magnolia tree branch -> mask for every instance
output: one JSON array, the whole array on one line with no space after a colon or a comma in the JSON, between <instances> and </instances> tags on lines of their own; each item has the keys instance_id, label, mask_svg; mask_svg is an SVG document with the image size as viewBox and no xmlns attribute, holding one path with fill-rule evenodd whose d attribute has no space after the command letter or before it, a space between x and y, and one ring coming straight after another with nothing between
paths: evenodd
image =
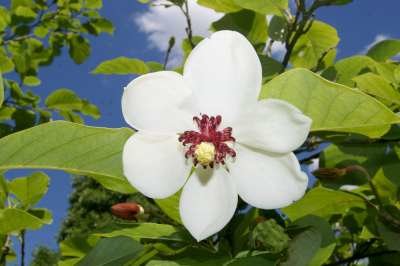
<instances>
[{"instance_id":1,"label":"magnolia tree branch","mask_svg":"<svg viewBox=\"0 0 400 266\"><path fill-rule=\"evenodd\" d=\"M288 32L285 43L286 48L286 52L282 64L283 66L282 73L287 66L288 66L289 60L295 46L300 37L305 33L311 28L315 11L319 8L323 6L328 6L332 4L332 0L315 0L312 4L309 9L306 8L306 4L305 0L295 0L296 8L296 13L294 19L290 23L288 27Z\"/></svg>"},{"instance_id":2,"label":"magnolia tree branch","mask_svg":"<svg viewBox=\"0 0 400 266\"><path fill-rule=\"evenodd\" d=\"M23 266L25 265L25 230L22 230L20 234L20 241L21 245L20 248L21 260L20 265Z\"/></svg>"},{"instance_id":3,"label":"magnolia tree branch","mask_svg":"<svg viewBox=\"0 0 400 266\"><path fill-rule=\"evenodd\" d=\"M167 66L169 59L169 57L173 47L174 47L175 42L175 38L172 36L169 40L168 45L168 49L167 49L164 61L163 68L165 70Z\"/></svg>"},{"instance_id":4,"label":"magnolia tree branch","mask_svg":"<svg viewBox=\"0 0 400 266\"><path fill-rule=\"evenodd\" d=\"M188 0L185 0L182 6L179 6L181 10L184 15L186 20L187 26L185 29L189 43L191 46L191 48L194 48L195 46L193 39L193 35L192 24L189 11Z\"/></svg>"},{"instance_id":5,"label":"magnolia tree branch","mask_svg":"<svg viewBox=\"0 0 400 266\"><path fill-rule=\"evenodd\" d=\"M10 251L11 238L7 235L5 240L4 245L1 249L0 264L0 266L5 266L6 264L6 258Z\"/></svg>"}]
</instances>

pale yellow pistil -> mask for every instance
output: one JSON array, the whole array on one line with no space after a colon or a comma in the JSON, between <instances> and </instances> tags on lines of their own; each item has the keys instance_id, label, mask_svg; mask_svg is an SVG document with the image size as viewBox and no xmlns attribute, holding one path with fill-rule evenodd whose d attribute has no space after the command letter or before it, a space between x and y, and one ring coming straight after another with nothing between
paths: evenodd
<instances>
[{"instance_id":1,"label":"pale yellow pistil","mask_svg":"<svg viewBox=\"0 0 400 266\"><path fill-rule=\"evenodd\" d=\"M194 153L195 157L200 164L204 166L206 166L210 164L210 163L214 161L215 153L215 148L213 144L208 142L201 142L201 143L197 145Z\"/></svg>"}]
</instances>

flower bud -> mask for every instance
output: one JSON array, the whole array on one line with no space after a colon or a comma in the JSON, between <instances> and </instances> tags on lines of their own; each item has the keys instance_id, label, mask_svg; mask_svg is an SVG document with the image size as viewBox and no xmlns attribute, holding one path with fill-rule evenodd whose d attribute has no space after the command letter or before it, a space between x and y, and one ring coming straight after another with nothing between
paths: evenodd
<instances>
[{"instance_id":1,"label":"flower bud","mask_svg":"<svg viewBox=\"0 0 400 266\"><path fill-rule=\"evenodd\" d=\"M313 172L313 175L320 179L335 179L339 178L343 176L347 173L347 169L345 168L319 168Z\"/></svg>"},{"instance_id":2,"label":"flower bud","mask_svg":"<svg viewBox=\"0 0 400 266\"><path fill-rule=\"evenodd\" d=\"M144 213L144 210L142 206L134 202L127 202L123 203L120 203L116 204L111 207L111 211L113 215L119 218L127 220L137 220L137 216Z\"/></svg>"}]
</instances>

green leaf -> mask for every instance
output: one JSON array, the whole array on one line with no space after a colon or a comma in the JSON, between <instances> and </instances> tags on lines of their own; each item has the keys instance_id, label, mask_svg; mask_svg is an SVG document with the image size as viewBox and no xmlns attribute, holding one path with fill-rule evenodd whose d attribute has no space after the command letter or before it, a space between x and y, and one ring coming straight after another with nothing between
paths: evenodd
<instances>
[{"instance_id":1,"label":"green leaf","mask_svg":"<svg viewBox=\"0 0 400 266\"><path fill-rule=\"evenodd\" d=\"M358 88L364 92L382 99L386 101L400 105L400 93L388 83L385 79L378 75L371 73L365 73L352 79L356 82Z\"/></svg>"},{"instance_id":2,"label":"green leaf","mask_svg":"<svg viewBox=\"0 0 400 266\"><path fill-rule=\"evenodd\" d=\"M100 18L91 21L91 25L96 28L96 29L99 33L104 32L108 33L109 34L113 34L114 32L114 27L111 21L108 20L104 18Z\"/></svg>"},{"instance_id":3,"label":"green leaf","mask_svg":"<svg viewBox=\"0 0 400 266\"><path fill-rule=\"evenodd\" d=\"M17 16L26 18L31 19L35 19L37 14L31 8L24 6L18 6L15 10L14 12Z\"/></svg>"},{"instance_id":4,"label":"green leaf","mask_svg":"<svg viewBox=\"0 0 400 266\"><path fill-rule=\"evenodd\" d=\"M2 75L0 71L0 108L4 100L4 85Z\"/></svg>"},{"instance_id":5,"label":"green leaf","mask_svg":"<svg viewBox=\"0 0 400 266\"><path fill-rule=\"evenodd\" d=\"M319 266L324 264L329 258L333 252L335 248L336 244L334 236L330 225L325 219L310 215L311 216L306 216L299 219L295 221L293 225L297 227L309 229L315 229L321 236L321 240L320 247L313 255L308 262L307 266Z\"/></svg>"},{"instance_id":6,"label":"green leaf","mask_svg":"<svg viewBox=\"0 0 400 266\"><path fill-rule=\"evenodd\" d=\"M295 236L290 243L287 252L288 256L286 260L279 265L286 266L309 266L312 259L319 249L322 241L322 237L320 233L315 228L311 228Z\"/></svg>"},{"instance_id":7,"label":"green leaf","mask_svg":"<svg viewBox=\"0 0 400 266\"><path fill-rule=\"evenodd\" d=\"M399 243L400 236L400 232L396 232L392 230L384 223L378 220L376 222L378 232L385 242L390 250L395 250L400 251L400 241Z\"/></svg>"},{"instance_id":8,"label":"green leaf","mask_svg":"<svg viewBox=\"0 0 400 266\"><path fill-rule=\"evenodd\" d=\"M12 116L16 109L11 107L5 106L1 107L0 108L0 120L8 120L12 118Z\"/></svg>"},{"instance_id":9,"label":"green leaf","mask_svg":"<svg viewBox=\"0 0 400 266\"><path fill-rule=\"evenodd\" d=\"M269 14L282 15L284 12L288 7L288 0L250 0L252 1L244 0L234 0L233 2L237 5L243 8L252 10L261 14L265 15Z\"/></svg>"},{"instance_id":10,"label":"green leaf","mask_svg":"<svg viewBox=\"0 0 400 266\"><path fill-rule=\"evenodd\" d=\"M107 238L101 239L97 244L82 260L77 263L77 266L104 266L123 265L128 262L137 257L143 249L143 246L139 243L131 238L124 236L117 236L119 237Z\"/></svg>"},{"instance_id":11,"label":"green leaf","mask_svg":"<svg viewBox=\"0 0 400 266\"><path fill-rule=\"evenodd\" d=\"M303 69L293 69L282 74L264 85L260 95L260 99L269 98L275 98L284 100L296 106L307 115L312 118L313 122L311 130L314 132L322 131L349 132L362 134L374 138L384 135L390 128L391 124L399 123L399 117L395 114L383 104L375 99L361 92L339 84L334 83L324 79L310 71Z\"/></svg>"},{"instance_id":12,"label":"green leaf","mask_svg":"<svg viewBox=\"0 0 400 266\"><path fill-rule=\"evenodd\" d=\"M90 9L101 9L103 5L102 0L85 0L85 6Z\"/></svg>"},{"instance_id":13,"label":"green leaf","mask_svg":"<svg viewBox=\"0 0 400 266\"><path fill-rule=\"evenodd\" d=\"M11 20L11 19L10 15L8 11L4 6L0 6L0 31L3 31L9 24Z\"/></svg>"},{"instance_id":14,"label":"green leaf","mask_svg":"<svg viewBox=\"0 0 400 266\"><path fill-rule=\"evenodd\" d=\"M33 206L40 201L40 200L46 193L48 189L49 183L49 177L45 173L41 172L36 172L29 176L25 177L16 178L11 181L9 185L10 192L14 194L20 201L25 207Z\"/></svg>"},{"instance_id":15,"label":"green leaf","mask_svg":"<svg viewBox=\"0 0 400 266\"><path fill-rule=\"evenodd\" d=\"M236 258L232 260L225 264L223 265L226 266L252 266L256 265L269 266L275 266L276 264L276 262L261 255L257 255L259 256L252 256L248 257Z\"/></svg>"},{"instance_id":16,"label":"green leaf","mask_svg":"<svg viewBox=\"0 0 400 266\"><path fill-rule=\"evenodd\" d=\"M9 193L8 184L6 181L4 176L0 173L0 209L4 208L6 200L7 200L8 194Z\"/></svg>"},{"instance_id":17,"label":"green leaf","mask_svg":"<svg viewBox=\"0 0 400 266\"><path fill-rule=\"evenodd\" d=\"M113 59L105 61L99 64L91 73L94 74L104 74L108 75L112 74L123 75L133 74L137 74L141 75L149 72L149 68L146 63L138 59L122 57L118 57Z\"/></svg>"},{"instance_id":18,"label":"green leaf","mask_svg":"<svg viewBox=\"0 0 400 266\"><path fill-rule=\"evenodd\" d=\"M96 119L100 118L101 114L100 115L100 111L96 105L92 104L86 100L82 100L83 105L81 110L82 114L90 116Z\"/></svg>"},{"instance_id":19,"label":"green leaf","mask_svg":"<svg viewBox=\"0 0 400 266\"><path fill-rule=\"evenodd\" d=\"M242 10L237 12L227 14L216 22L212 23L212 27L215 31L226 30L230 30L237 31L241 33L249 39L249 41L255 45L265 43L267 36L267 21L264 15L258 14L250 10Z\"/></svg>"},{"instance_id":20,"label":"green leaf","mask_svg":"<svg viewBox=\"0 0 400 266\"><path fill-rule=\"evenodd\" d=\"M145 239L169 241L188 243L192 243L192 237L184 230L167 224L145 223L119 223L117 224L113 224L94 233L94 235L104 237L126 236L136 240Z\"/></svg>"},{"instance_id":21,"label":"green leaf","mask_svg":"<svg viewBox=\"0 0 400 266\"><path fill-rule=\"evenodd\" d=\"M294 67L302 67L311 69L317 66L319 60L323 57L325 53L336 47L339 42L339 38L337 32L335 28L327 24L320 21L314 21L310 29L299 38L293 50L290 60Z\"/></svg>"},{"instance_id":22,"label":"green leaf","mask_svg":"<svg viewBox=\"0 0 400 266\"><path fill-rule=\"evenodd\" d=\"M309 190L302 199L287 207L281 210L292 220L296 220L307 215L313 215L323 217L327 217L333 214L343 214L347 210L352 207L356 207L365 208L365 204L364 200L360 197L345 192L332 190L326 188L319 187Z\"/></svg>"},{"instance_id":23,"label":"green leaf","mask_svg":"<svg viewBox=\"0 0 400 266\"><path fill-rule=\"evenodd\" d=\"M263 80L265 81L267 80L268 81L274 77L280 74L283 68L283 65L279 62L272 58L267 56L259 55L259 58L262 66L262 70Z\"/></svg>"},{"instance_id":24,"label":"green leaf","mask_svg":"<svg viewBox=\"0 0 400 266\"><path fill-rule=\"evenodd\" d=\"M355 84L353 78L361 74L369 72L375 71L375 67L378 63L369 57L365 56L359 56L357 55L340 60L335 63L335 65L328 68L322 73L322 76L327 79L334 81L341 84L353 87Z\"/></svg>"},{"instance_id":25,"label":"green leaf","mask_svg":"<svg viewBox=\"0 0 400 266\"><path fill-rule=\"evenodd\" d=\"M207 251L200 249L190 248L183 252L182 252L178 258L172 258L169 260L153 260L146 264L146 266L218 266L225 265L226 262L230 261L230 257L225 254L218 253Z\"/></svg>"},{"instance_id":26,"label":"green leaf","mask_svg":"<svg viewBox=\"0 0 400 266\"><path fill-rule=\"evenodd\" d=\"M69 89L62 88L54 91L46 98L45 103L48 108L62 110L66 111L75 110L81 110L83 105L82 100L77 96L75 92Z\"/></svg>"},{"instance_id":27,"label":"green leaf","mask_svg":"<svg viewBox=\"0 0 400 266\"><path fill-rule=\"evenodd\" d=\"M20 209L12 208L0 209L0 234L8 234L12 232L16 232L27 229L31 230L35 230L41 227L46 224L51 224L51 219L47 218L52 215L47 211L43 219L34 215L34 213L30 213L26 211Z\"/></svg>"},{"instance_id":28,"label":"green leaf","mask_svg":"<svg viewBox=\"0 0 400 266\"><path fill-rule=\"evenodd\" d=\"M88 40L79 35L73 35L68 39L69 47L69 54L70 56L76 64L80 64L84 62L89 56L91 52L91 48L89 43Z\"/></svg>"},{"instance_id":29,"label":"green leaf","mask_svg":"<svg viewBox=\"0 0 400 266\"><path fill-rule=\"evenodd\" d=\"M388 39L380 42L376 44L368 50L367 55L377 61L382 62L387 60L399 54L400 52L400 40L396 39Z\"/></svg>"},{"instance_id":30,"label":"green leaf","mask_svg":"<svg viewBox=\"0 0 400 266\"><path fill-rule=\"evenodd\" d=\"M25 85L33 87L38 86L41 84L41 80L35 76L26 76L25 78L24 76L23 82Z\"/></svg>"},{"instance_id":31,"label":"green leaf","mask_svg":"<svg viewBox=\"0 0 400 266\"><path fill-rule=\"evenodd\" d=\"M331 168L341 168L353 165L360 165L368 172L377 188L378 192L383 199L393 200L397 201L397 190L396 186L400 186L400 182L397 174L400 170L399 159L395 149L390 145L390 141L385 143L369 143L368 145L362 144L356 144L330 145L322 154L320 163L322 167ZM343 185L349 184L354 185L362 185L368 182L366 178L362 173L356 172L354 173L350 173L336 180L327 180L321 179L321 182L326 186L336 189Z\"/></svg>"},{"instance_id":32,"label":"green leaf","mask_svg":"<svg viewBox=\"0 0 400 266\"><path fill-rule=\"evenodd\" d=\"M274 253L278 253L284 250L288 245L290 239L283 228L273 219L268 220L263 222L256 225L251 235L252 246L256 248L263 247L263 251L264 250Z\"/></svg>"},{"instance_id":33,"label":"green leaf","mask_svg":"<svg viewBox=\"0 0 400 266\"><path fill-rule=\"evenodd\" d=\"M244 249L248 246L250 237L251 229L254 225L253 224L257 216L259 216L259 210L256 208L252 208L244 213L240 213L234 216L231 224L232 232L230 235L232 244L233 253L235 254Z\"/></svg>"},{"instance_id":34,"label":"green leaf","mask_svg":"<svg viewBox=\"0 0 400 266\"><path fill-rule=\"evenodd\" d=\"M239 11L241 8L241 7L237 5L231 0L199 0L196 2L200 5L213 9L217 12L227 13Z\"/></svg>"},{"instance_id":35,"label":"green leaf","mask_svg":"<svg viewBox=\"0 0 400 266\"><path fill-rule=\"evenodd\" d=\"M276 16L273 16L269 23L268 34L271 39L277 41L284 41L286 40L287 32L288 27L287 22L283 17L274 15Z\"/></svg>"},{"instance_id":36,"label":"green leaf","mask_svg":"<svg viewBox=\"0 0 400 266\"><path fill-rule=\"evenodd\" d=\"M34 168L62 170L71 173L85 175L92 177L102 184L105 188L124 193L133 193L135 191L122 174L122 152L123 146L126 141L132 134L132 130L124 128L115 129L92 127L72 123L63 121L56 121L40 125L5 137L0 140L0 146L3 150L0 154L0 170L30 168Z\"/></svg>"},{"instance_id":37,"label":"green leaf","mask_svg":"<svg viewBox=\"0 0 400 266\"><path fill-rule=\"evenodd\" d=\"M156 204L157 204L166 215L175 221L181 224L182 224L182 222L180 218L179 209L179 201L181 192L179 190L178 192L171 196L167 198L163 199L155 199Z\"/></svg>"}]
</instances>

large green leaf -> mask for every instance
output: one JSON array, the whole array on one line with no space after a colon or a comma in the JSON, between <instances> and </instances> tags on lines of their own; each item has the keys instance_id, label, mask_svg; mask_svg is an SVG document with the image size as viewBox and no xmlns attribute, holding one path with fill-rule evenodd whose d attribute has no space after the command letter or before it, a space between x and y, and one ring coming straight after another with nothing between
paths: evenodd
<instances>
[{"instance_id":1,"label":"large green leaf","mask_svg":"<svg viewBox=\"0 0 400 266\"><path fill-rule=\"evenodd\" d=\"M8 208L0 210L0 234L6 234L23 230L27 229L31 230L35 230L41 227L46 224L50 224L52 221L50 212L46 210L42 209L30 211L30 212L15 208Z\"/></svg>"},{"instance_id":2,"label":"large green leaf","mask_svg":"<svg viewBox=\"0 0 400 266\"><path fill-rule=\"evenodd\" d=\"M310 29L299 38L293 50L292 54L290 58L290 62L296 67L314 68L318 63L321 58L330 50L335 48L339 42L339 38L337 32L335 28L327 24L320 21L314 21Z\"/></svg>"},{"instance_id":3,"label":"large green leaf","mask_svg":"<svg viewBox=\"0 0 400 266\"><path fill-rule=\"evenodd\" d=\"M250 10L243 10L233 13L229 13L216 22L212 23L212 28L217 31L222 30L232 30L237 31L241 33L247 37L254 45L258 44L265 43L267 36L267 21L264 16L256 13Z\"/></svg>"},{"instance_id":4,"label":"large green leaf","mask_svg":"<svg viewBox=\"0 0 400 266\"><path fill-rule=\"evenodd\" d=\"M282 209L283 211L290 219L295 220L307 215L313 215L322 217L326 217L335 214L342 214L347 210L352 207L356 207L365 208L365 204L364 200L360 197L345 192L332 190L326 188L318 187L309 191L302 199L287 207Z\"/></svg>"},{"instance_id":5,"label":"large green leaf","mask_svg":"<svg viewBox=\"0 0 400 266\"><path fill-rule=\"evenodd\" d=\"M94 74L104 74L108 75L113 74L123 75L132 74L144 74L149 72L149 68L146 63L138 59L132 58L122 57L118 57L113 59L104 61L97 66L92 72Z\"/></svg>"},{"instance_id":6,"label":"large green leaf","mask_svg":"<svg viewBox=\"0 0 400 266\"><path fill-rule=\"evenodd\" d=\"M0 155L0 170L23 168L36 168L62 170L70 173L91 176L101 183L106 188L124 193L131 193L135 191L122 174L122 160L121 155L124 143L132 134L132 130L124 128L115 129L92 127L82 125L63 121L56 121L37 126L8 136L0 139L0 147L2 147L2 151Z\"/></svg>"},{"instance_id":7,"label":"large green leaf","mask_svg":"<svg viewBox=\"0 0 400 266\"><path fill-rule=\"evenodd\" d=\"M16 178L12 180L9 184L9 188L10 192L14 194L20 201L26 207L35 205L46 193L48 189L49 183L49 177L45 173L41 172L36 172L29 176L25 177Z\"/></svg>"},{"instance_id":8,"label":"large green leaf","mask_svg":"<svg viewBox=\"0 0 400 266\"><path fill-rule=\"evenodd\" d=\"M284 12L288 7L288 0L250 0L252 1L246 0L234 0L233 2L237 5L243 8L252 10L259 13L264 14L262 15L271 14L282 15Z\"/></svg>"},{"instance_id":9,"label":"large green leaf","mask_svg":"<svg viewBox=\"0 0 400 266\"><path fill-rule=\"evenodd\" d=\"M352 79L356 82L358 88L368 94L375 96L388 102L393 103L400 105L400 93L388 82L382 77L373 73L365 73Z\"/></svg>"},{"instance_id":10,"label":"large green leaf","mask_svg":"<svg viewBox=\"0 0 400 266\"><path fill-rule=\"evenodd\" d=\"M399 54L400 52L400 40L398 39L388 39L380 42L376 44L368 50L367 55L377 61L385 61Z\"/></svg>"},{"instance_id":11,"label":"large green leaf","mask_svg":"<svg viewBox=\"0 0 400 266\"><path fill-rule=\"evenodd\" d=\"M186 233L186 231L173 226L167 224L145 223L128 223L124 224L118 223L120 224L114 224L103 229L100 229L100 231L95 233L95 235L103 237L126 236L130 237L136 240L145 239L159 240L163 240L188 243L192 242L192 238Z\"/></svg>"},{"instance_id":12,"label":"large green leaf","mask_svg":"<svg viewBox=\"0 0 400 266\"><path fill-rule=\"evenodd\" d=\"M268 98L275 98L287 101L300 109L313 120L311 131L322 131L349 132L362 134L374 138L384 135L390 128L391 124L400 123L400 118L389 109L382 103L358 90L328 81L310 71L303 69L295 69L284 73L265 84L262 89L260 96L261 99Z\"/></svg>"},{"instance_id":13,"label":"large green leaf","mask_svg":"<svg viewBox=\"0 0 400 266\"><path fill-rule=\"evenodd\" d=\"M336 62L335 65L328 68L322 73L323 77L341 84L353 87L355 83L352 79L357 76L364 73L374 71L377 64L378 63L369 57L365 56L359 55L345 58Z\"/></svg>"},{"instance_id":14,"label":"large green leaf","mask_svg":"<svg viewBox=\"0 0 400 266\"><path fill-rule=\"evenodd\" d=\"M119 237L107 238L101 239L97 244L82 260L77 263L77 266L104 266L123 265L128 262L137 257L143 249L143 247L140 243L136 241L131 238L124 236L117 236Z\"/></svg>"}]
</instances>

